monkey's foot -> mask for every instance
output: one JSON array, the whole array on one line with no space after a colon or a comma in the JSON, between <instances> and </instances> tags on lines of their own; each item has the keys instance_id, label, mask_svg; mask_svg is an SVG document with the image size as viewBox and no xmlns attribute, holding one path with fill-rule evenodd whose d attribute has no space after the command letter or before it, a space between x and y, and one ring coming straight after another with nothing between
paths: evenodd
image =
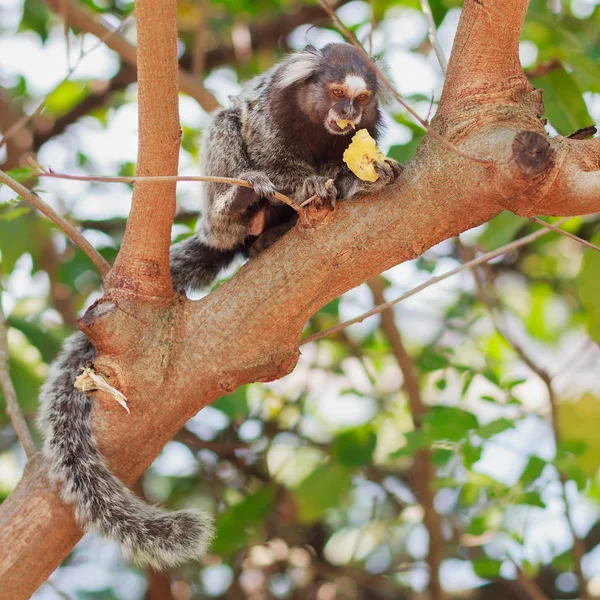
<instances>
[{"instance_id":1,"label":"monkey's foot","mask_svg":"<svg viewBox=\"0 0 600 600\"><path fill-rule=\"evenodd\" d=\"M312 205L317 209L327 208L332 211L335 207L335 203L337 196L337 190L332 179L320 176L311 176L305 180L302 193L306 199L314 198Z\"/></svg>"},{"instance_id":2,"label":"monkey's foot","mask_svg":"<svg viewBox=\"0 0 600 600\"><path fill-rule=\"evenodd\" d=\"M251 259L271 246L293 227L296 221L295 218L273 227L265 229L251 245L248 250L248 254Z\"/></svg>"}]
</instances>

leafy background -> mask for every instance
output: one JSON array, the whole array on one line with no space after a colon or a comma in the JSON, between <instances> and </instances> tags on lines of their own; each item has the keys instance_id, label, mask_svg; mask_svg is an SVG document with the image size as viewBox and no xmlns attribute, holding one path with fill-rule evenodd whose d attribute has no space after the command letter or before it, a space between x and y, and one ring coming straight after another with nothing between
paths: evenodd
<instances>
[{"instance_id":1,"label":"leafy background","mask_svg":"<svg viewBox=\"0 0 600 600\"><path fill-rule=\"evenodd\" d=\"M205 561L168 574L140 571L123 562L116 547L89 534L34 597L109 600L216 598L389 599L441 598L434 590L438 555L440 581L449 598L525 599L516 568L550 598L579 598L577 568L580 563L590 596L600 596L600 409L598 381L600 362L600 254L551 233L475 272L465 271L397 305L387 322L378 316L303 348L300 363L290 376L269 385L250 384L204 409L169 443L136 488L150 501L173 507L194 506L216 512L219 535ZM117 254L130 202L130 186L31 179L26 168L29 157L57 170L77 174L133 174L136 148L136 88L131 68L92 37L69 30L67 43L60 19L40 0L5 0L0 7L0 128L3 132L47 96L46 108L0 150L0 162L79 226L110 262ZM8 318L11 372L24 415L33 422L39 386L62 341L75 327L77 317L100 293L100 278L84 254L67 243L53 225L0 188L0 235L2 302ZM288 50L340 39L316 6L293 1L179 1L181 65L189 69L198 37L206 49L205 85L224 105L239 88L239 82L266 68ZM543 89L549 133L566 135L600 120L600 9L596 0L532 1L523 34L520 57L533 84ZM449 240L327 305L307 323L307 335L372 308L376 297L391 299L485 250L495 249L539 227L506 212L486 225ZM419 1L374 1L373 50L387 60L396 87L423 117L435 109L444 78L432 51ZM199 139L209 116L191 98L182 95L181 173L198 173ZM409 161L423 133L398 105L387 109L388 130L382 145L395 159ZM15 488L25 459L3 409L0 413L0 502ZM197 184L180 184L174 239L192 232L202 192ZM448 55L462 5L458 0L430 0L443 51ZM338 13L362 41L369 37L371 5L358 0L343 3ZM115 26L132 12L133 2L84 0L83 4ZM564 229L600 244L599 217L570 218ZM577 559L564 501L583 554ZM132 18L121 31L130 41L136 38ZM208 11L208 22L201 26L202 4ZM553 421L550 399L558 406Z\"/></svg>"}]
</instances>

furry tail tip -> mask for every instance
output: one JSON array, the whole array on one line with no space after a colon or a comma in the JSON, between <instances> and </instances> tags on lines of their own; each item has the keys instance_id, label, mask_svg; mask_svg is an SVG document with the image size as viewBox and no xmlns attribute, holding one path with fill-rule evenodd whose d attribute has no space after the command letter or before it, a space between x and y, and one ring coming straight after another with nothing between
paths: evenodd
<instances>
[{"instance_id":1,"label":"furry tail tip","mask_svg":"<svg viewBox=\"0 0 600 600\"><path fill-rule=\"evenodd\" d=\"M215 535L215 531L212 518L208 513L190 510L167 512L151 507L146 507L154 514L145 516L143 528L138 521L129 523L125 520L115 524L110 532L103 527L104 533L120 542L127 557L138 566L149 566L157 570L176 567L190 560L198 560L205 555Z\"/></svg>"}]
</instances>

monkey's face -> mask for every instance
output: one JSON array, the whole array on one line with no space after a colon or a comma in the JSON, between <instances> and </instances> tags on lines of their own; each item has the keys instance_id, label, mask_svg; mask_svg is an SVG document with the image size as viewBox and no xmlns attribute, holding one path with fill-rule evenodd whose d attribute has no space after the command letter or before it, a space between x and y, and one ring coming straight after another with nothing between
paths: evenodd
<instances>
[{"instance_id":1,"label":"monkey's face","mask_svg":"<svg viewBox=\"0 0 600 600\"><path fill-rule=\"evenodd\" d=\"M358 74L348 74L340 81L324 82L323 92L329 103L329 108L323 119L324 126L329 133L336 135L345 135L359 128L362 122L364 127L373 123L377 110L377 99L371 88L364 77Z\"/></svg>"}]
</instances>

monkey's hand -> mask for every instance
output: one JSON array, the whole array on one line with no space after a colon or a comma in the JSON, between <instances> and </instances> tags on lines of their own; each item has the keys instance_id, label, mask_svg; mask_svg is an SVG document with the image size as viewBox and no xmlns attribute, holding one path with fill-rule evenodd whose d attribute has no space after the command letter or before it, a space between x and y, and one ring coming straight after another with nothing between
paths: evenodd
<instances>
[{"instance_id":1,"label":"monkey's hand","mask_svg":"<svg viewBox=\"0 0 600 600\"><path fill-rule=\"evenodd\" d=\"M398 176L402 173L404 166L393 159L387 158L386 157L385 162L377 162L374 167L379 177L375 182L362 182L363 188L367 191L374 191L382 188L394 182Z\"/></svg>"},{"instance_id":2,"label":"monkey's hand","mask_svg":"<svg viewBox=\"0 0 600 600\"><path fill-rule=\"evenodd\" d=\"M310 176L305 181L303 185L302 194L303 199L306 200L314 196L313 204L318 210L325 207L330 210L334 209L337 196L337 190L330 178L322 176Z\"/></svg>"},{"instance_id":3,"label":"monkey's hand","mask_svg":"<svg viewBox=\"0 0 600 600\"><path fill-rule=\"evenodd\" d=\"M276 192L276 188L267 175L258 171L250 171L239 174L238 178L247 181L254 187L250 188L239 186L236 187L230 206L231 212L242 212L248 208L260 198L264 198L268 200L273 200Z\"/></svg>"}]
</instances>

